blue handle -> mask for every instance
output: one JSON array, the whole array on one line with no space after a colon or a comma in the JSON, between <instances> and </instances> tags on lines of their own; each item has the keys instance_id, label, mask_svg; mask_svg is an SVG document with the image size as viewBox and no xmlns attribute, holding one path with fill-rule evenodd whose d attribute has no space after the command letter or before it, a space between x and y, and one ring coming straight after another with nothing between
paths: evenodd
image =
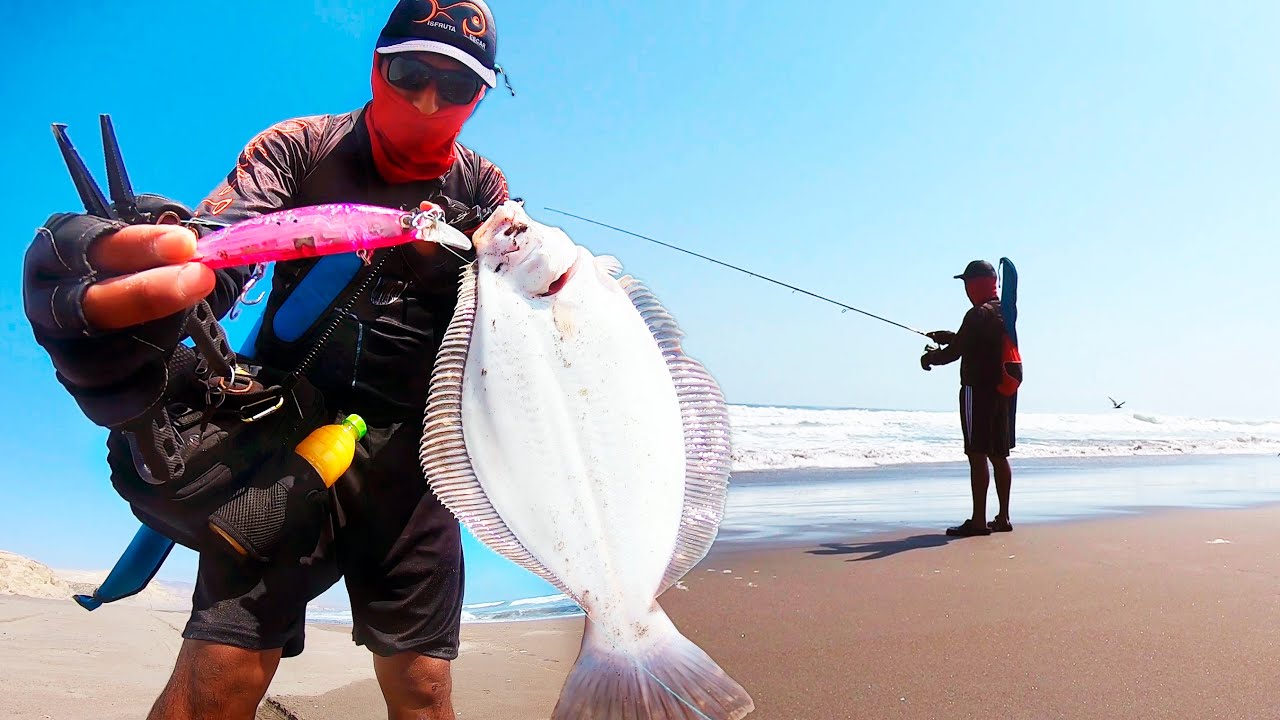
<instances>
[{"instance_id":1,"label":"blue handle","mask_svg":"<svg viewBox=\"0 0 1280 720\"><path fill-rule=\"evenodd\" d=\"M74 600L90 612L105 603L116 601L137 594L151 581L175 545L174 541L143 524L121 557L101 585L90 595L75 595Z\"/></svg>"}]
</instances>

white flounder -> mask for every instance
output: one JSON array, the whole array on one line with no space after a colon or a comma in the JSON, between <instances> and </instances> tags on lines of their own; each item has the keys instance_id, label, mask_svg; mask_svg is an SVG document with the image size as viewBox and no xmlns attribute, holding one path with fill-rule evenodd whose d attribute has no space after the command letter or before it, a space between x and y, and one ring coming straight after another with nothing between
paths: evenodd
<instances>
[{"instance_id":1,"label":"white flounder","mask_svg":"<svg viewBox=\"0 0 1280 720\"><path fill-rule=\"evenodd\" d=\"M677 324L645 287L622 273L616 258L594 256L557 229L533 222L518 203L507 202L473 235L478 259L464 270L458 305L436 362L421 445L422 468L441 501L486 545L551 582L581 605L588 616L580 654L563 688L553 716L557 720L627 719L738 720L754 709L750 695L675 627L655 600L708 552L723 514L730 464L728 415L719 386L699 363L683 354Z\"/></svg>"}]
</instances>

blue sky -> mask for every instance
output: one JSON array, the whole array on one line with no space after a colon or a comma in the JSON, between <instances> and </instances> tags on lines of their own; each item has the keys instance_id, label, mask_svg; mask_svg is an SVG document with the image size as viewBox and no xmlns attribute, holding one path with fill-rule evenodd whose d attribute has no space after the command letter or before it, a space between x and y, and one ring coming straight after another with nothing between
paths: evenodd
<instances>
[{"instance_id":1,"label":"blue sky","mask_svg":"<svg viewBox=\"0 0 1280 720\"><path fill-rule=\"evenodd\" d=\"M972 258L1012 257L1021 271L1020 335L1027 376L1019 409L1034 412L1105 411L1107 394L1142 412L1241 418L1279 417L1275 327L1280 133L1280 58L1274 51L1280 7L1268 2L803 3L684 2L612 3L493 1L500 33L499 55L519 95L490 92L462 139L498 163L536 218L562 226L594 252L615 254L662 298L688 333L686 348L711 368L732 402L950 410L957 381L954 366L923 374L916 363L925 339L687 256L539 210L547 205L583 214L732 262L919 328L955 328L967 305L955 275ZM0 137L5 137L2 287L4 405L13 422L0 447L11 469L0 508L0 545L59 566L106 567L136 527L105 479L101 431L82 418L30 337L17 288L23 249L48 213L78 205L48 128L63 121L94 168L100 167L96 114L112 113L135 187L195 203L227 172L243 144L266 125L289 117L354 109L368 98L372 44L392 3L299 2L188 4L140 0L104 14L98 3L23 4L3 11ZM189 575L190 556L171 560L167 577Z\"/></svg>"}]
</instances>

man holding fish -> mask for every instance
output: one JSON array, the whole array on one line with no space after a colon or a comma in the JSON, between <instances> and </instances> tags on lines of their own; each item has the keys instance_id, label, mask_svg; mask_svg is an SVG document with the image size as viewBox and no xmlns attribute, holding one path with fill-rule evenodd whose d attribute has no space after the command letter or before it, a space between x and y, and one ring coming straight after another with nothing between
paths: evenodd
<instances>
[{"instance_id":1,"label":"man holding fish","mask_svg":"<svg viewBox=\"0 0 1280 720\"><path fill-rule=\"evenodd\" d=\"M332 490L330 527L306 561L248 565L202 552L192 612L172 677L151 710L150 720L251 720L282 658L302 652L306 604L344 576L352 602L354 642L369 647L391 719L452 718L450 663L458 654L463 577L460 531L454 518L427 487L418 453L432 363L457 300L457 276L464 262L438 245L420 242L383 251L369 289L321 344L314 337L331 322L324 309L310 322L289 321L294 290L307 281L315 260L277 263L254 359L289 367L314 346L322 353L307 376L332 407L357 409L370 425L351 468ZM329 203L361 203L411 209L426 200L443 209L450 226L470 233L509 198L506 182L499 168L455 140L487 89L496 87L496 27L484 0L445 4L432 0L401 0L382 29L372 61L372 102L351 113L285 120L250 141L227 177L193 215L227 225L279 210ZM206 298L217 317L229 311L249 278L247 267L212 270L194 259L197 236L182 225L120 225L77 213L51 216L31 245L24 280L28 318L69 392L80 401L89 396L117 404L152 402L163 390L138 369L153 337L171 337L185 311ZM189 219L193 214L166 198L141 196Z\"/></svg>"}]
</instances>

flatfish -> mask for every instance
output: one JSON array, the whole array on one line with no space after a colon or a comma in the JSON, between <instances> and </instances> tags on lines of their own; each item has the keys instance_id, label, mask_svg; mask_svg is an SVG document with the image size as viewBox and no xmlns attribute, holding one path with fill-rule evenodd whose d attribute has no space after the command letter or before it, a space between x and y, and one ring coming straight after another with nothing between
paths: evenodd
<instances>
[{"instance_id":1,"label":"flatfish","mask_svg":"<svg viewBox=\"0 0 1280 720\"><path fill-rule=\"evenodd\" d=\"M436 495L484 544L554 584L583 608L588 617L578 658L563 686L553 719L739 719L755 709L749 694L697 646L681 634L655 600L704 557L716 535L725 505L731 454L727 410L719 386L702 365L682 352L680 328L647 288L621 273L621 263L609 256L595 257L559 229L533 222L519 203L507 202L474 233L477 260L463 270L458 304L435 364L421 444L422 467Z\"/></svg>"}]
</instances>

